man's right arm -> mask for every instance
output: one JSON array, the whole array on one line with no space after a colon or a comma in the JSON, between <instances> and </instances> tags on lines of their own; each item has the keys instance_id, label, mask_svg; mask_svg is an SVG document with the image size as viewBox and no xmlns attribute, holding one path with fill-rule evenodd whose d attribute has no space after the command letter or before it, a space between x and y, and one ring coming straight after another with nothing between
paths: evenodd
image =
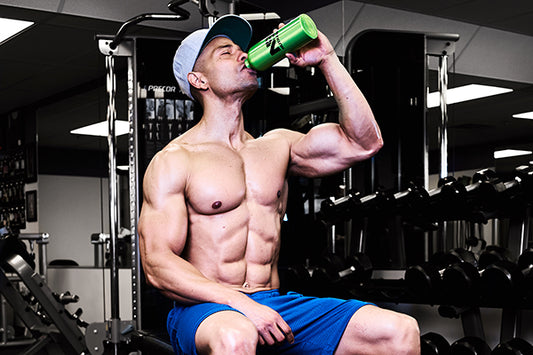
<instances>
[{"instance_id":1,"label":"man's right arm","mask_svg":"<svg viewBox=\"0 0 533 355\"><path fill-rule=\"evenodd\" d=\"M188 219L184 193L187 176L182 168L187 159L185 152L178 150L166 150L156 155L147 170L143 184L143 192L144 198L139 223L139 244L144 271L148 282L161 291L165 296L183 303L191 304L205 302L229 302L232 294L224 287L204 277L200 271L180 256L186 244ZM224 301L224 294L228 299Z\"/></svg>"},{"instance_id":2,"label":"man's right arm","mask_svg":"<svg viewBox=\"0 0 533 355\"><path fill-rule=\"evenodd\" d=\"M244 313L257 326L261 343L273 344L284 339L293 340L291 329L276 311L255 302L243 294L208 279L195 267L180 256L186 244L188 219L185 198L185 188L187 177L185 170L179 168L187 165L187 153L177 149L164 151L157 154L148 167L143 184L144 199L139 222L139 244L142 262L147 281L162 292L165 296L185 304L194 304L208 302L226 304Z\"/></svg>"}]
</instances>

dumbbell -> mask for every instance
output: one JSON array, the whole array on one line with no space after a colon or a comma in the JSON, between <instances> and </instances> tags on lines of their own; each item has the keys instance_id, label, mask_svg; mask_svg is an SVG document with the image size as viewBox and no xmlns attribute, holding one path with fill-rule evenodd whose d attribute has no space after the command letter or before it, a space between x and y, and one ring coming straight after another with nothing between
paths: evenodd
<instances>
[{"instance_id":1,"label":"dumbbell","mask_svg":"<svg viewBox=\"0 0 533 355\"><path fill-rule=\"evenodd\" d=\"M415 296L424 300L433 299L440 297L443 293L442 282L442 274L449 265L465 263L471 264L476 262L474 254L466 249L460 248L456 248L444 253L437 253L432 256L429 261L423 264L411 266L405 272L405 279L408 290Z\"/></svg>"},{"instance_id":2,"label":"dumbbell","mask_svg":"<svg viewBox=\"0 0 533 355\"><path fill-rule=\"evenodd\" d=\"M450 355L491 355L491 350L488 344L482 339L478 337L472 336L466 336L454 342L450 347Z\"/></svg>"},{"instance_id":3,"label":"dumbbell","mask_svg":"<svg viewBox=\"0 0 533 355\"><path fill-rule=\"evenodd\" d=\"M527 201L531 201L533 197L533 165L525 166L520 166L515 169L515 176L516 174L515 180L519 182L522 193Z\"/></svg>"},{"instance_id":4,"label":"dumbbell","mask_svg":"<svg viewBox=\"0 0 533 355\"><path fill-rule=\"evenodd\" d=\"M467 190L474 190L473 201L477 210L476 221L485 223L492 217L506 215L516 207L516 197L523 195L524 186L528 180L526 171L519 168L515 170L516 177L508 181L505 181L491 170L485 169L474 174L472 187L467 187Z\"/></svg>"},{"instance_id":5,"label":"dumbbell","mask_svg":"<svg viewBox=\"0 0 533 355\"><path fill-rule=\"evenodd\" d=\"M395 209L395 198L393 194L384 190L380 189L372 194L365 196L360 199L360 205L357 206L356 212L358 216L369 216L378 214L381 215L394 213Z\"/></svg>"},{"instance_id":6,"label":"dumbbell","mask_svg":"<svg viewBox=\"0 0 533 355\"><path fill-rule=\"evenodd\" d=\"M338 255L332 254L324 255L319 262L317 267L313 270L312 277L313 283L320 285L324 285L336 283L340 281L347 281L351 283L360 283L371 278L373 268L370 258L366 255L362 253L356 253L346 259Z\"/></svg>"},{"instance_id":7,"label":"dumbbell","mask_svg":"<svg viewBox=\"0 0 533 355\"><path fill-rule=\"evenodd\" d=\"M396 215L401 216L404 224L405 225L415 226L420 229L430 231L437 230L438 226L435 222L435 217L432 215L430 206L429 193L425 188L410 181L408 189L394 194L395 204L395 211Z\"/></svg>"},{"instance_id":8,"label":"dumbbell","mask_svg":"<svg viewBox=\"0 0 533 355\"><path fill-rule=\"evenodd\" d=\"M400 209L400 212L406 209L413 210L411 209L417 210L421 208L426 208L429 196L429 195L426 189L419 185L412 182L409 182L409 187L405 190L394 194L394 198L396 202L396 207Z\"/></svg>"},{"instance_id":9,"label":"dumbbell","mask_svg":"<svg viewBox=\"0 0 533 355\"><path fill-rule=\"evenodd\" d=\"M477 223L486 223L489 217L488 213L494 211L495 201L499 195L498 192L502 190L499 178L493 170L487 169L483 169L476 172L472 177L472 183L466 186L466 198L467 214L464 218Z\"/></svg>"},{"instance_id":10,"label":"dumbbell","mask_svg":"<svg viewBox=\"0 0 533 355\"><path fill-rule=\"evenodd\" d=\"M427 191L427 197L423 204L424 208L418 217L428 221L435 221L463 219L466 213L466 197L467 195L465 185L458 181L453 176L449 176L438 180L437 188ZM426 221L425 225L429 225Z\"/></svg>"},{"instance_id":11,"label":"dumbbell","mask_svg":"<svg viewBox=\"0 0 533 355\"><path fill-rule=\"evenodd\" d=\"M421 348L421 355L448 355L450 350L450 345L448 341L442 335L433 332L429 332L421 336L420 340Z\"/></svg>"},{"instance_id":12,"label":"dumbbell","mask_svg":"<svg viewBox=\"0 0 533 355\"><path fill-rule=\"evenodd\" d=\"M499 344L495 347L491 353L491 355L533 355L533 347L530 343L525 340L521 338L514 338L510 340Z\"/></svg>"},{"instance_id":13,"label":"dumbbell","mask_svg":"<svg viewBox=\"0 0 533 355\"><path fill-rule=\"evenodd\" d=\"M338 199L325 199L321 204L320 217L323 221L331 223L340 222L352 218L356 209L361 203L360 198L360 194L354 191L350 191L347 195Z\"/></svg>"},{"instance_id":14,"label":"dumbbell","mask_svg":"<svg viewBox=\"0 0 533 355\"><path fill-rule=\"evenodd\" d=\"M493 264L498 261L508 260L508 252L503 248L496 246L488 246L483 251L479 258L479 262L463 263L450 265L443 273L443 283L445 288L452 294L461 297L476 294L472 291L479 291L479 281L483 272L488 266Z\"/></svg>"},{"instance_id":15,"label":"dumbbell","mask_svg":"<svg viewBox=\"0 0 533 355\"><path fill-rule=\"evenodd\" d=\"M498 261L504 260L508 260L507 251L503 248L496 246L488 246L481 254L479 258L479 263L475 261L468 263L456 263L447 267L442 274L443 286L446 292L448 300L455 304L469 304L478 300L480 293L480 282L481 276L488 266Z\"/></svg>"},{"instance_id":16,"label":"dumbbell","mask_svg":"<svg viewBox=\"0 0 533 355\"><path fill-rule=\"evenodd\" d=\"M533 249L528 249L521 254L517 264L507 260L498 261L488 266L482 274L481 279L482 295L489 303L508 303L513 301L517 301L523 298L531 300L533 295Z\"/></svg>"},{"instance_id":17,"label":"dumbbell","mask_svg":"<svg viewBox=\"0 0 533 355\"><path fill-rule=\"evenodd\" d=\"M514 174L514 178L505 182L493 172L487 169L482 170L474 175L476 183L471 186L478 185L477 192L475 196L477 205L480 213L485 215L481 221L485 223L487 219L491 218L495 215L502 216L507 216L512 215L517 208L524 209L524 204L529 201L530 202L533 195L533 166L524 166L515 167Z\"/></svg>"},{"instance_id":18,"label":"dumbbell","mask_svg":"<svg viewBox=\"0 0 533 355\"><path fill-rule=\"evenodd\" d=\"M394 196L390 193L379 189L377 192L363 197L362 198L358 192L350 192L345 196L335 200L329 199L324 200L321 204L321 209L320 213L321 219L327 222L337 222L350 219L357 215L359 217L372 215L377 213L381 214L386 213L390 213L394 211Z\"/></svg>"}]
</instances>

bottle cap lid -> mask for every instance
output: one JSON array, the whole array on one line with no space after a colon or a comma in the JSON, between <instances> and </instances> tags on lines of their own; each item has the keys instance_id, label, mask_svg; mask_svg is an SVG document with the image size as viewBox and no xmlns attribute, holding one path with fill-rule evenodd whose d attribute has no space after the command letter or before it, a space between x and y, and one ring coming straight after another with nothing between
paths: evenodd
<instances>
[{"instance_id":1,"label":"bottle cap lid","mask_svg":"<svg viewBox=\"0 0 533 355\"><path fill-rule=\"evenodd\" d=\"M306 14L302 14L298 17L300 17L300 21L302 28L306 33L307 35L313 39L315 39L318 35L317 29L315 24L311 18L307 15Z\"/></svg>"}]
</instances>

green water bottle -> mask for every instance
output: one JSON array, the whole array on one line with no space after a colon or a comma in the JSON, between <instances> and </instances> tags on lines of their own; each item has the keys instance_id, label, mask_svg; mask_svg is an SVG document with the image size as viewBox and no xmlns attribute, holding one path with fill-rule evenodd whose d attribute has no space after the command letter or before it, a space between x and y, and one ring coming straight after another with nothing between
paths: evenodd
<instances>
[{"instance_id":1,"label":"green water bottle","mask_svg":"<svg viewBox=\"0 0 533 355\"><path fill-rule=\"evenodd\" d=\"M284 58L286 53L296 51L318 37L318 33L315 25L312 19L307 14L302 14L294 19L277 31L271 34L253 46L248 52L248 57L245 63L247 67L260 71L266 70Z\"/></svg>"}]
</instances>

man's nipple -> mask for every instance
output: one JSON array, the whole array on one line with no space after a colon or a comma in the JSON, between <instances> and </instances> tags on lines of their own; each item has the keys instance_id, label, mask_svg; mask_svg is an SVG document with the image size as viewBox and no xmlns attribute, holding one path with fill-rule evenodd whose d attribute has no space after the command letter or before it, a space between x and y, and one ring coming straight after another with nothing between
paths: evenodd
<instances>
[{"instance_id":1,"label":"man's nipple","mask_svg":"<svg viewBox=\"0 0 533 355\"><path fill-rule=\"evenodd\" d=\"M222 202L220 201L216 201L212 204L212 208L214 209L218 209L222 206Z\"/></svg>"}]
</instances>

